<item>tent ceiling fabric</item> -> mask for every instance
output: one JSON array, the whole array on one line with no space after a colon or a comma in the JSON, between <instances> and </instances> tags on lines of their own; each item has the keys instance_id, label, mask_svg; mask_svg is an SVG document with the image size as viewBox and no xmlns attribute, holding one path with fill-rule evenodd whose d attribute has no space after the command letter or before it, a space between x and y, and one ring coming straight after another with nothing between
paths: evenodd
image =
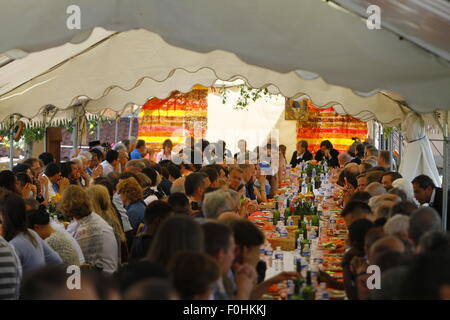
<instances>
[{"instance_id":1,"label":"tent ceiling fabric","mask_svg":"<svg viewBox=\"0 0 450 320\"><path fill-rule=\"evenodd\" d=\"M400 122L403 114L397 102L382 94L377 94L367 97L358 96L349 89L328 84L320 77L313 80L304 80L292 72L283 74L244 63L233 54L218 50L207 53L200 53L172 46L168 44L157 34L144 30L133 30L112 35L106 40L61 64L0 97L0 115L2 120L11 113L16 112L30 118L38 114L43 106L50 104L62 109L69 107L82 95L95 100L87 103L86 110L96 114L106 107L120 111L127 103L143 104L149 97L166 98L172 90L188 91L195 84L212 85L217 79L229 81L241 78L254 88L268 87L274 93L279 93L287 97L309 96L316 105L324 107L336 105L336 110L358 117L377 119L381 122L391 124Z\"/></svg>"},{"instance_id":2,"label":"tent ceiling fabric","mask_svg":"<svg viewBox=\"0 0 450 320\"><path fill-rule=\"evenodd\" d=\"M1 22L9 28L0 28L0 53L16 48L28 51L42 50L69 41L79 30L66 29L66 10L69 5L78 5L81 9L81 31L87 31L97 26L120 31L135 28L143 28L159 34L172 45L199 52L208 52L218 49L236 53L245 62L282 73L304 70L319 74L327 83L352 89L363 94L377 89L397 91L413 109L421 113L450 108L450 65L447 60L433 55L409 41L401 41L397 35L387 30L369 30L364 19L323 1L313 0L292 1L288 0L275 1L271 0L249 1L233 0L223 1L197 0L188 1L170 0L135 0L131 3L123 0L41 0L39 5L31 6L24 0L3 0L0 14ZM441 30L441 34L448 35L449 30ZM137 49L129 47L127 54Z\"/></svg>"},{"instance_id":3,"label":"tent ceiling fabric","mask_svg":"<svg viewBox=\"0 0 450 320\"><path fill-rule=\"evenodd\" d=\"M450 61L450 2L447 0L397 0L393 1L379 0L333 0L343 7L355 12L364 17L368 17L367 8L371 5L376 5L380 7L381 11L381 22L382 26L394 32L442 57Z\"/></svg>"},{"instance_id":4,"label":"tent ceiling fabric","mask_svg":"<svg viewBox=\"0 0 450 320\"><path fill-rule=\"evenodd\" d=\"M33 78L42 74L68 59L69 59L87 49L91 46L103 40L114 33L100 28L95 28L88 40L76 45L71 43L65 44L61 46L42 51L29 54L25 58L11 62L0 69L0 96L10 91Z\"/></svg>"}]
</instances>

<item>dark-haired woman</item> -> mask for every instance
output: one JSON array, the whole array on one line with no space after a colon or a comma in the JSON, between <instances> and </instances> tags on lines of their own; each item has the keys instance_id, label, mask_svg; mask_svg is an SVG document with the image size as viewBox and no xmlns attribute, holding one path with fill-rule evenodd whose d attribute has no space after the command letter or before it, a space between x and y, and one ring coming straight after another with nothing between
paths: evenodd
<instances>
[{"instance_id":1,"label":"dark-haired woman","mask_svg":"<svg viewBox=\"0 0 450 320\"><path fill-rule=\"evenodd\" d=\"M80 258L75 247L73 245L69 238L62 232L53 228L50 223L49 213L46 211L45 206L40 206L38 210L32 210L27 212L27 224L28 228L34 230L49 246L51 248L61 257L63 264L67 266L80 264Z\"/></svg>"},{"instance_id":2,"label":"dark-haired woman","mask_svg":"<svg viewBox=\"0 0 450 320\"><path fill-rule=\"evenodd\" d=\"M334 149L332 144L329 140L325 140L321 142L320 146L320 150L317 151L314 159L320 162L324 159L326 160L329 167L339 167L338 157L339 153L336 149Z\"/></svg>"},{"instance_id":3,"label":"dark-haired woman","mask_svg":"<svg viewBox=\"0 0 450 320\"><path fill-rule=\"evenodd\" d=\"M164 160L172 160L173 156L176 155L176 154L172 152L173 146L173 144L171 140L169 139L167 139L163 142L162 147L162 151L158 153L156 159L156 163L159 163Z\"/></svg>"},{"instance_id":4,"label":"dark-haired woman","mask_svg":"<svg viewBox=\"0 0 450 320\"><path fill-rule=\"evenodd\" d=\"M24 201L18 194L10 193L5 196L0 204L0 211L2 216L3 234L4 238L13 246L21 262L24 275L47 264L58 264L62 263L60 256L43 241L35 231L27 228L26 219L26 210Z\"/></svg>"},{"instance_id":5,"label":"dark-haired woman","mask_svg":"<svg viewBox=\"0 0 450 320\"><path fill-rule=\"evenodd\" d=\"M4 170L0 172L0 187L2 187L9 191L19 194L17 187L17 182L15 174L12 171L8 170Z\"/></svg>"}]
</instances>

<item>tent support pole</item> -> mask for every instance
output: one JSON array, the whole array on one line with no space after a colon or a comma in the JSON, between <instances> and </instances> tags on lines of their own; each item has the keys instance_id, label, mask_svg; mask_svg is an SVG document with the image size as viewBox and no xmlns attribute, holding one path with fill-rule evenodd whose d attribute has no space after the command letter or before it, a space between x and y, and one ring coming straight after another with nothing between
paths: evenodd
<instances>
[{"instance_id":1,"label":"tent support pole","mask_svg":"<svg viewBox=\"0 0 450 320\"><path fill-rule=\"evenodd\" d=\"M445 231L447 227L448 199L448 194L449 182L448 184L449 176L449 147L450 149L449 141L448 118L448 110L445 110L444 113L443 134L444 138L443 148L444 146L443 154L444 158L443 179L442 190L443 188L442 222Z\"/></svg>"},{"instance_id":2,"label":"tent support pole","mask_svg":"<svg viewBox=\"0 0 450 320\"><path fill-rule=\"evenodd\" d=\"M133 123L134 119L133 114L130 118L129 125L129 130L128 139L130 139L131 138L132 128Z\"/></svg>"},{"instance_id":3,"label":"tent support pole","mask_svg":"<svg viewBox=\"0 0 450 320\"><path fill-rule=\"evenodd\" d=\"M390 159L390 171L393 171L393 161L394 163L393 154L393 137L392 139L393 134L391 134L388 138L388 147Z\"/></svg>"},{"instance_id":4,"label":"tent support pole","mask_svg":"<svg viewBox=\"0 0 450 320\"><path fill-rule=\"evenodd\" d=\"M74 121L73 130L72 141L73 139L73 149L77 149L78 147L78 139L79 123L79 119L77 116Z\"/></svg>"},{"instance_id":5,"label":"tent support pole","mask_svg":"<svg viewBox=\"0 0 450 320\"><path fill-rule=\"evenodd\" d=\"M101 119L100 119L97 124L97 140L100 140L100 134L102 123Z\"/></svg>"},{"instance_id":6,"label":"tent support pole","mask_svg":"<svg viewBox=\"0 0 450 320\"><path fill-rule=\"evenodd\" d=\"M115 129L114 142L117 143L118 139L118 122L120 119L121 118L117 119L116 118L115 125Z\"/></svg>"},{"instance_id":7,"label":"tent support pole","mask_svg":"<svg viewBox=\"0 0 450 320\"><path fill-rule=\"evenodd\" d=\"M14 118L13 115L10 119L11 122L9 140L9 150L10 166L10 170L12 170L14 165L14 125Z\"/></svg>"}]
</instances>

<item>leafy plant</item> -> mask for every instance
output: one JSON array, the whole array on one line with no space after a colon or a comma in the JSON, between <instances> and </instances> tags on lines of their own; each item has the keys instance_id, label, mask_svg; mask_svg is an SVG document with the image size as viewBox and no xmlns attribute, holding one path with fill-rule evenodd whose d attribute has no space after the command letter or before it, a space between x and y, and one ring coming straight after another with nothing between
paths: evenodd
<instances>
[{"instance_id":1,"label":"leafy plant","mask_svg":"<svg viewBox=\"0 0 450 320\"><path fill-rule=\"evenodd\" d=\"M22 139L24 140L25 144L29 144L33 142L39 141L43 139L44 139L46 129L42 127L25 127L23 131Z\"/></svg>"},{"instance_id":2,"label":"leafy plant","mask_svg":"<svg viewBox=\"0 0 450 320\"><path fill-rule=\"evenodd\" d=\"M272 96L272 95L267 88L254 89L242 84L239 89L239 96L234 106L234 110L245 110L251 102L255 102L262 98L266 99ZM226 104L228 99L228 90L224 87L219 90L222 100L222 104Z\"/></svg>"}]
</instances>

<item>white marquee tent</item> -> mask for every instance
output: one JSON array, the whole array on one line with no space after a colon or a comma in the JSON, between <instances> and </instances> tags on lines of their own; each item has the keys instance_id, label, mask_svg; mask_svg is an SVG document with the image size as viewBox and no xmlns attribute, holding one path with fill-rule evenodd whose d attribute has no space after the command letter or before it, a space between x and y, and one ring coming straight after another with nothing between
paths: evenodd
<instances>
[{"instance_id":1,"label":"white marquee tent","mask_svg":"<svg viewBox=\"0 0 450 320\"><path fill-rule=\"evenodd\" d=\"M181 1L136 0L132 2L103 0L43 0L32 6L28 1L4 0L0 13L0 52L4 53L0 60L9 62L8 58L61 45L66 48L54 48L53 57L48 50L28 55L25 59L14 61L0 69L0 119L4 120L13 112L29 119L39 115L46 105L51 104L62 110L72 106L82 95L91 99L84 106L88 112L98 113L106 106L118 111L129 103L140 102L151 96L164 97L174 89L188 90L194 83L213 84L217 79L228 80L243 78L251 87L267 87L288 97L309 96L317 104L323 106L334 105L338 112L345 112L365 120L373 118L390 125L401 122L411 110L422 114L450 108L450 38L450 4L441 0L427 0L420 7L417 1L399 0L396 8L389 2L375 1L386 15L382 30L369 30L361 17L337 6L336 2L363 15L362 2L305 0L301 1L273 0L248 1L230 0L225 3L205 0ZM65 26L72 13L66 13L71 4L80 7L81 30L70 30ZM417 13L418 21L408 21L408 28L396 23L395 14L409 9ZM447 111L440 115L445 118L442 128L446 141L448 137ZM114 31L126 31L117 33L97 29L89 38L90 30L99 26ZM430 29L430 21L440 21L440 28ZM76 36L78 45L65 44ZM444 188L447 188L447 165L444 174ZM403 108L398 101L409 107Z\"/></svg>"}]
</instances>

